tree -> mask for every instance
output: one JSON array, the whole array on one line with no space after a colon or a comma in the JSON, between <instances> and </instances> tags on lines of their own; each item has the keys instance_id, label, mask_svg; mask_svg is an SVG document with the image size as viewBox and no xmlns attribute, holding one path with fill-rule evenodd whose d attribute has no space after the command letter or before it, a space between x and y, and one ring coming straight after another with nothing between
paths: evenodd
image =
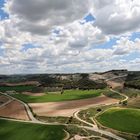
<instances>
[{"instance_id":1,"label":"tree","mask_svg":"<svg viewBox=\"0 0 140 140\"><path fill-rule=\"evenodd\" d=\"M140 133L136 136L137 138L137 140L140 140Z\"/></svg>"},{"instance_id":2,"label":"tree","mask_svg":"<svg viewBox=\"0 0 140 140\"><path fill-rule=\"evenodd\" d=\"M100 108L97 109L98 113L99 112L103 110Z\"/></svg>"},{"instance_id":3,"label":"tree","mask_svg":"<svg viewBox=\"0 0 140 140\"><path fill-rule=\"evenodd\" d=\"M73 117L71 116L68 121L67 124L71 123L73 119Z\"/></svg>"},{"instance_id":4,"label":"tree","mask_svg":"<svg viewBox=\"0 0 140 140\"><path fill-rule=\"evenodd\" d=\"M64 92L63 88L62 87L61 94L65 93Z\"/></svg>"},{"instance_id":5,"label":"tree","mask_svg":"<svg viewBox=\"0 0 140 140\"><path fill-rule=\"evenodd\" d=\"M122 105L127 106L127 100L126 100L122 102Z\"/></svg>"}]
</instances>

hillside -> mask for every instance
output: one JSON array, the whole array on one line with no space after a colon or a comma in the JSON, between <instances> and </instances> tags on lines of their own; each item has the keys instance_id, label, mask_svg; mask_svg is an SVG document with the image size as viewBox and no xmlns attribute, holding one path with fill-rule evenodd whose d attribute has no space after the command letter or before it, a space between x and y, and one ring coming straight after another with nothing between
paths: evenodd
<instances>
[{"instance_id":1,"label":"hillside","mask_svg":"<svg viewBox=\"0 0 140 140\"><path fill-rule=\"evenodd\" d=\"M131 88L135 88L140 89L140 72L138 71L131 71L130 73L129 71L127 78L125 82L125 86Z\"/></svg>"},{"instance_id":2,"label":"hillside","mask_svg":"<svg viewBox=\"0 0 140 140\"><path fill-rule=\"evenodd\" d=\"M111 85L107 81L107 79L120 76L127 74L127 70L113 70L111 71L106 72L102 73L84 73L66 74L38 74L20 75L11 75L9 76L5 75L1 75L0 78L0 86L12 86L31 85L43 87L62 87L65 89L73 89L77 88L82 89L101 89L107 87L107 85ZM120 83L123 84L125 79L120 77L116 80L114 79L108 81L111 81L111 84L118 83L120 87Z\"/></svg>"}]
</instances>

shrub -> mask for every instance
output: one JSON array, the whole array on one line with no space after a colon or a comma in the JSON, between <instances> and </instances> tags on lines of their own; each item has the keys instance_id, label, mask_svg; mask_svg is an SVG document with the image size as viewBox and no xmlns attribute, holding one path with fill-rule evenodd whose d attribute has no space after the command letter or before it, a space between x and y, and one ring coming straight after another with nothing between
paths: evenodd
<instances>
[{"instance_id":1,"label":"shrub","mask_svg":"<svg viewBox=\"0 0 140 140\"><path fill-rule=\"evenodd\" d=\"M103 110L100 108L98 108L97 111L100 112Z\"/></svg>"}]
</instances>

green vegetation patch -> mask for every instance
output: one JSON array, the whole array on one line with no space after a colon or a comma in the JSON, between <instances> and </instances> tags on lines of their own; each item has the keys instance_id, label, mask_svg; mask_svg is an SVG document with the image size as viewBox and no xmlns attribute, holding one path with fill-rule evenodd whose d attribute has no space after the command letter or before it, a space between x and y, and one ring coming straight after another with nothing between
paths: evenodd
<instances>
[{"instance_id":1,"label":"green vegetation patch","mask_svg":"<svg viewBox=\"0 0 140 140\"><path fill-rule=\"evenodd\" d=\"M80 128L75 125L70 125L65 127L67 128L66 131L70 133L70 136L71 138L75 136L75 135L86 136L84 137L97 136L102 136L97 132L92 131L82 128ZM94 140L98 140L98 138L94 138ZM92 138L89 139L92 140Z\"/></svg>"},{"instance_id":2,"label":"green vegetation patch","mask_svg":"<svg viewBox=\"0 0 140 140\"><path fill-rule=\"evenodd\" d=\"M3 140L62 140L65 136L65 132L63 131L64 127L64 126L47 125L34 124L28 123L17 122L2 120L0 118L0 139Z\"/></svg>"},{"instance_id":3,"label":"green vegetation patch","mask_svg":"<svg viewBox=\"0 0 140 140\"><path fill-rule=\"evenodd\" d=\"M60 116L56 117L42 116L37 116L38 119L44 122L49 123L55 123L68 124L72 124L76 125L75 124L81 125L84 124L76 119L77 118L71 117L66 117Z\"/></svg>"},{"instance_id":4,"label":"green vegetation patch","mask_svg":"<svg viewBox=\"0 0 140 140\"><path fill-rule=\"evenodd\" d=\"M126 81L124 85L125 85L125 87L133 88L140 89L140 72L139 71L135 72L137 71L133 72L129 72L128 76L127 77Z\"/></svg>"},{"instance_id":5,"label":"green vegetation patch","mask_svg":"<svg viewBox=\"0 0 140 140\"><path fill-rule=\"evenodd\" d=\"M103 94L108 97L121 100L125 98L124 97L117 93L110 90L106 91L103 93Z\"/></svg>"},{"instance_id":6,"label":"green vegetation patch","mask_svg":"<svg viewBox=\"0 0 140 140\"><path fill-rule=\"evenodd\" d=\"M132 133L137 134L140 132L140 110L138 109L122 108L112 108L110 109L109 109L102 114L97 117L96 119L103 125L107 127L111 128L124 132Z\"/></svg>"},{"instance_id":7,"label":"green vegetation patch","mask_svg":"<svg viewBox=\"0 0 140 140\"><path fill-rule=\"evenodd\" d=\"M35 86L25 85L21 85L19 86L0 86L0 92L13 91L19 92L28 91L32 90Z\"/></svg>"},{"instance_id":8,"label":"green vegetation patch","mask_svg":"<svg viewBox=\"0 0 140 140\"><path fill-rule=\"evenodd\" d=\"M131 98L135 97L140 96L140 90L139 89L129 88L124 88L122 92L126 95Z\"/></svg>"},{"instance_id":9,"label":"green vegetation patch","mask_svg":"<svg viewBox=\"0 0 140 140\"><path fill-rule=\"evenodd\" d=\"M93 118L97 113L102 112L107 109L114 106L115 105L106 105L108 106L103 106L93 107L83 110L81 110L78 114L78 115L81 119L85 120L90 123L93 123L94 125Z\"/></svg>"},{"instance_id":10,"label":"green vegetation patch","mask_svg":"<svg viewBox=\"0 0 140 140\"><path fill-rule=\"evenodd\" d=\"M62 101L75 100L88 98L100 96L103 90L65 90L63 94L51 94L51 93L43 95L44 96L33 96L21 94L17 94L11 95L14 97L24 101L25 102L30 103L45 102L57 102Z\"/></svg>"}]
</instances>

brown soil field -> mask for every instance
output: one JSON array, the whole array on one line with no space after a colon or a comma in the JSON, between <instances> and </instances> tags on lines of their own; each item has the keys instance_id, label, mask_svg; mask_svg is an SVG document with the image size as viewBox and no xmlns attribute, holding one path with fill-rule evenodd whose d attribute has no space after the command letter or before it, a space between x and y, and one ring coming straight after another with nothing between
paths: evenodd
<instances>
[{"instance_id":1,"label":"brown soil field","mask_svg":"<svg viewBox=\"0 0 140 140\"><path fill-rule=\"evenodd\" d=\"M130 99L128 102L128 106L138 108L140 108L140 95L139 97Z\"/></svg>"},{"instance_id":2,"label":"brown soil field","mask_svg":"<svg viewBox=\"0 0 140 140\"><path fill-rule=\"evenodd\" d=\"M9 98L3 95L0 95L0 105L3 105L1 104L6 103L9 99Z\"/></svg>"},{"instance_id":3,"label":"brown soil field","mask_svg":"<svg viewBox=\"0 0 140 140\"><path fill-rule=\"evenodd\" d=\"M29 118L25 109L23 105L17 101L14 100L12 101L8 104L6 106L0 107L0 116L2 117L6 117L18 119L25 120L29 120Z\"/></svg>"},{"instance_id":4,"label":"brown soil field","mask_svg":"<svg viewBox=\"0 0 140 140\"><path fill-rule=\"evenodd\" d=\"M38 93L26 92L22 92L22 94L33 96L42 96L46 94L44 93Z\"/></svg>"},{"instance_id":5,"label":"brown soil field","mask_svg":"<svg viewBox=\"0 0 140 140\"><path fill-rule=\"evenodd\" d=\"M7 83L9 82L5 83L0 83L0 86L14 86L27 85L39 85L39 82L37 81L26 81L26 82L12 83Z\"/></svg>"},{"instance_id":6,"label":"brown soil field","mask_svg":"<svg viewBox=\"0 0 140 140\"><path fill-rule=\"evenodd\" d=\"M78 100L70 101L57 102L41 103L31 103L29 104L32 109L33 109L34 113L35 113L40 116L72 116L74 112L78 111L78 110L94 106L104 104L109 104L118 102L118 100L106 97L107 96L101 96L99 97L87 99Z\"/></svg>"}]
</instances>

